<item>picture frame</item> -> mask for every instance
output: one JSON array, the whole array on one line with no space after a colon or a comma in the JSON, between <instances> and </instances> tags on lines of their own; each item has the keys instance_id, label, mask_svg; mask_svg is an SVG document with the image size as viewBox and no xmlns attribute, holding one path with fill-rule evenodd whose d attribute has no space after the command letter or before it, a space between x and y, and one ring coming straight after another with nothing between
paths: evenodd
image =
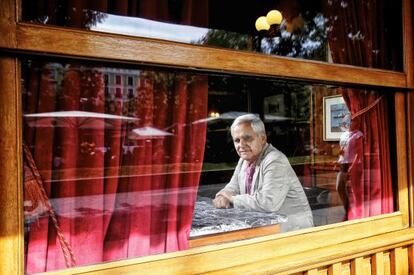
<instances>
[{"instance_id":1,"label":"picture frame","mask_svg":"<svg viewBox=\"0 0 414 275\"><path fill-rule=\"evenodd\" d=\"M345 131L341 127L342 121L345 116L350 113L342 96L340 95L335 95L333 96L328 96L323 98L323 137L324 141L339 141L341 134Z\"/></svg>"}]
</instances>

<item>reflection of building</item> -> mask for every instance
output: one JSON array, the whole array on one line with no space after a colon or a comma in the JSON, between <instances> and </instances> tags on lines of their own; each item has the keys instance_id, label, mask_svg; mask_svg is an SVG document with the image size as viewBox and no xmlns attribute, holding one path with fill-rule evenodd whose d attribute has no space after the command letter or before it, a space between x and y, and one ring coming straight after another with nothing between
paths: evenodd
<instances>
[{"instance_id":1,"label":"reflection of building","mask_svg":"<svg viewBox=\"0 0 414 275\"><path fill-rule=\"evenodd\" d=\"M128 102L132 98L137 96L137 92L138 78L140 74L140 70L125 69L106 67L100 67L96 69L102 73L103 73L104 81L105 96L105 100L113 100L117 99L122 102ZM60 85L63 79L65 70L61 63L48 63L45 69L49 70L48 71L48 80L49 84L56 85Z\"/></svg>"},{"instance_id":2,"label":"reflection of building","mask_svg":"<svg viewBox=\"0 0 414 275\"><path fill-rule=\"evenodd\" d=\"M122 69L112 68L104 67L106 68L101 69L104 74L105 88L105 98L109 97L111 100L115 100L115 98L119 99L123 99L123 101L127 101L131 98L137 95L136 87L138 83L139 70Z\"/></svg>"}]
</instances>

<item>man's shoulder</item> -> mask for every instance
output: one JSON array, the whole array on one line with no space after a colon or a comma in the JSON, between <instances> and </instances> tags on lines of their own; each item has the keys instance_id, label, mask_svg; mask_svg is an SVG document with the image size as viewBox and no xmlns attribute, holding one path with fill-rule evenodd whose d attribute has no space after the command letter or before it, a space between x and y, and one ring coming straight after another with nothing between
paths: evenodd
<instances>
[{"instance_id":1,"label":"man's shoulder","mask_svg":"<svg viewBox=\"0 0 414 275\"><path fill-rule=\"evenodd\" d=\"M276 148L271 144L269 144L266 150L266 155L279 156L285 156L283 152L282 152Z\"/></svg>"},{"instance_id":2,"label":"man's shoulder","mask_svg":"<svg viewBox=\"0 0 414 275\"><path fill-rule=\"evenodd\" d=\"M269 145L266 149L265 153L264 153L262 161L267 162L275 160L283 160L287 159L284 153L283 153L272 145L270 143Z\"/></svg>"}]
</instances>

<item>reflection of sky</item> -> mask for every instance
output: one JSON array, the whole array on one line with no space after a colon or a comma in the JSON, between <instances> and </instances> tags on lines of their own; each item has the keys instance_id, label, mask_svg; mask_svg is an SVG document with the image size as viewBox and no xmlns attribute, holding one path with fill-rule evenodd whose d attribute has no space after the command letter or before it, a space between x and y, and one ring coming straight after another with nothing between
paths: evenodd
<instances>
[{"instance_id":1,"label":"reflection of sky","mask_svg":"<svg viewBox=\"0 0 414 275\"><path fill-rule=\"evenodd\" d=\"M201 39L208 31L208 29L204 28L182 25L161 22L140 18L121 16L106 14L102 22L97 22L97 24L91 27L91 30L105 32L138 36L154 38L158 38L181 42L191 43Z\"/></svg>"}]
</instances>

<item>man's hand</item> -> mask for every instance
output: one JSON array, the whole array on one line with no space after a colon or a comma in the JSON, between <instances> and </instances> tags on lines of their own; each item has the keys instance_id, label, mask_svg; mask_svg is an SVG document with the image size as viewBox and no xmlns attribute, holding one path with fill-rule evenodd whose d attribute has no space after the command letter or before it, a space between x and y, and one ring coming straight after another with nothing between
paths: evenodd
<instances>
[{"instance_id":1,"label":"man's hand","mask_svg":"<svg viewBox=\"0 0 414 275\"><path fill-rule=\"evenodd\" d=\"M213 205L217 208L230 208L232 203L233 203L233 197L235 194L235 193L227 191L219 191L221 192L217 193L215 198L213 201Z\"/></svg>"},{"instance_id":2,"label":"man's hand","mask_svg":"<svg viewBox=\"0 0 414 275\"><path fill-rule=\"evenodd\" d=\"M222 195L217 195L213 202L214 207L219 208L230 208L230 202L227 198Z\"/></svg>"}]
</instances>

